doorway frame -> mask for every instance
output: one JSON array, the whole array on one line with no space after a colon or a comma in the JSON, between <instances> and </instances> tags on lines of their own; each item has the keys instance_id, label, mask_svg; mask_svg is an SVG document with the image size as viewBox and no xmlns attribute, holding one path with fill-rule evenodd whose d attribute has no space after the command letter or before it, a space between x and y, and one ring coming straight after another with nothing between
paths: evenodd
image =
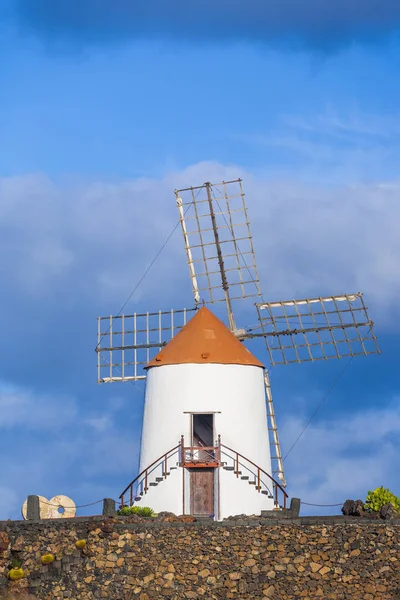
<instances>
[{"instance_id":1,"label":"doorway frame","mask_svg":"<svg viewBox=\"0 0 400 600\"><path fill-rule=\"evenodd\" d=\"M211 446L215 446L215 412L192 412L194 413L190 413L190 443L193 447L194 443L194 439L193 437L194 431L194 417L198 415L208 415L212 416L212 442Z\"/></svg>"}]
</instances>

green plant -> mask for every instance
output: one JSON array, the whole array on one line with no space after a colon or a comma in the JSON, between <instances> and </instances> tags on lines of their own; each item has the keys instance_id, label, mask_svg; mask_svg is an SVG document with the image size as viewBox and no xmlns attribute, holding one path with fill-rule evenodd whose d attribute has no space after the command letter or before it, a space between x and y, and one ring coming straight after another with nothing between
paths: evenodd
<instances>
[{"instance_id":1,"label":"green plant","mask_svg":"<svg viewBox=\"0 0 400 600\"><path fill-rule=\"evenodd\" d=\"M378 512L383 506L390 503L400 514L400 498L396 496L387 489L382 486L372 491L368 491L368 492L365 504L365 508L369 510L374 512Z\"/></svg>"},{"instance_id":2,"label":"green plant","mask_svg":"<svg viewBox=\"0 0 400 600\"><path fill-rule=\"evenodd\" d=\"M133 506L130 507L126 506L122 507L124 508L120 508L117 512L118 515L124 516L133 515L137 515L142 517L146 517L150 518L155 516L154 512L151 508L147 507Z\"/></svg>"},{"instance_id":3,"label":"green plant","mask_svg":"<svg viewBox=\"0 0 400 600\"><path fill-rule=\"evenodd\" d=\"M22 560L15 556L13 556L11 561L9 565L8 564L8 569L17 569L21 568L22 564Z\"/></svg>"}]
</instances>

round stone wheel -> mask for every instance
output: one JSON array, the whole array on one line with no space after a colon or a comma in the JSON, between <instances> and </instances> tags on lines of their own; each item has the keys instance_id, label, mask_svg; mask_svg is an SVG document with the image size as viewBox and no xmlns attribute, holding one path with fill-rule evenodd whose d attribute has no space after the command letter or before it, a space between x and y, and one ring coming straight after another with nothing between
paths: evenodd
<instances>
[{"instance_id":1,"label":"round stone wheel","mask_svg":"<svg viewBox=\"0 0 400 600\"><path fill-rule=\"evenodd\" d=\"M47 518L71 518L75 517L76 513L76 505L72 499L64 495L57 495L49 500L50 507L50 516Z\"/></svg>"}]
</instances>

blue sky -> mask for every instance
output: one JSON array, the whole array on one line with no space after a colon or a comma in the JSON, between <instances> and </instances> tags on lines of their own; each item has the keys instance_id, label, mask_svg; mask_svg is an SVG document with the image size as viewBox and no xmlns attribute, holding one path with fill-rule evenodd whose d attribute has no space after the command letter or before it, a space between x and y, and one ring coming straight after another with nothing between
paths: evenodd
<instances>
[{"instance_id":1,"label":"blue sky","mask_svg":"<svg viewBox=\"0 0 400 600\"><path fill-rule=\"evenodd\" d=\"M268 299L363 291L379 337L382 356L354 359L286 462L289 493L314 503L338 503L349 497L363 497L369 489L384 484L400 494L398 471L400 424L398 358L399 235L398 167L400 155L399 8L394 2L330 3L321 15L312 1L305 4L304 19L298 19L294 2L281 3L273 12L264 11L265 2L248 1L246 15L238 2L225 20L225 2L192 3L189 11L172 2L169 14L161 6L150 16L134 2L58 2L6 0L0 12L0 239L2 287L0 320L4 342L0 371L2 477L0 481L0 518L18 517L20 506L29 493L69 495L79 504L118 494L136 472L142 406L141 385L96 385L96 316L117 312L176 222L173 189L229 177L243 176L264 295ZM344 366L333 361L323 364L273 368L271 379L284 454ZM193 305L182 242L177 231L127 307L130 312ZM240 315L246 325L255 321L250 305Z\"/></svg>"}]
</instances>

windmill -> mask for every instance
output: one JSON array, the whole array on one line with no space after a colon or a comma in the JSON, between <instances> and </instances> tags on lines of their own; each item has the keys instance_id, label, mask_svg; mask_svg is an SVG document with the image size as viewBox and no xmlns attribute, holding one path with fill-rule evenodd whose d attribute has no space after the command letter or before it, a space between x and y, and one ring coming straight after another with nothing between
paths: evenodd
<instances>
[{"instance_id":1,"label":"windmill","mask_svg":"<svg viewBox=\"0 0 400 600\"><path fill-rule=\"evenodd\" d=\"M247 210L241 179L224 182L204 184L175 191L176 200L194 299L194 308L102 317L98 318L98 382L137 381L146 378L145 367L187 323L201 306L220 304L225 307L228 329L244 345L258 338L264 339L270 366L371 354L379 352L371 321L361 293L265 302L261 290ZM268 369L264 369L264 378L269 438L273 476L277 478L282 486L286 485ZM258 325L250 328L238 326L234 308L251 299L255 306Z\"/></svg>"}]
</instances>

